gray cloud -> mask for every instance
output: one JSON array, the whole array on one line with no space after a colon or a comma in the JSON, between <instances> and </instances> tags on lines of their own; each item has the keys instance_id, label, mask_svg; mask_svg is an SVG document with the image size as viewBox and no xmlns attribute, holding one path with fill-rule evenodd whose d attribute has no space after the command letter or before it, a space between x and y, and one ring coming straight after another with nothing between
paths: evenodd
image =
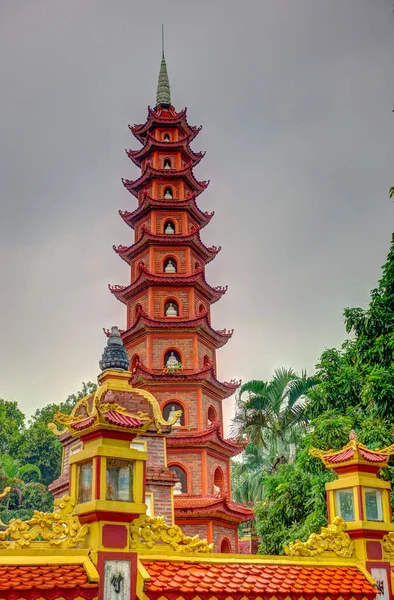
<instances>
[{"instance_id":1,"label":"gray cloud","mask_svg":"<svg viewBox=\"0 0 394 600\"><path fill-rule=\"evenodd\" d=\"M385 259L392 230L392 208L386 193L394 181L391 165L394 88L392 78L394 14L389 0L297 0L216 0L151 2L92 0L3 0L0 5L0 169L1 201L0 272L1 276L0 321L3 340L0 351L0 396L17 400L26 412L74 392L82 379L95 379L104 342L101 327L125 321L124 308L107 293L106 283L127 283L128 269L112 251L112 244L131 242L130 233L118 216L117 209L133 209L136 201L121 186L120 177L133 178L137 172L122 150L137 145L126 124L145 121L147 104L153 104L160 57L160 23L166 25L166 53L175 107L189 106L189 122L205 126L193 146L208 151L195 175L212 183L200 199L200 206L217 214L202 236L207 244L222 244L223 250L207 271L212 285L229 284L228 294L213 308L214 325L235 328L234 340L218 353L221 378L268 378L277 365L312 368L324 348L339 344L344 337L342 310L345 305L365 305Z\"/></svg>"}]
</instances>

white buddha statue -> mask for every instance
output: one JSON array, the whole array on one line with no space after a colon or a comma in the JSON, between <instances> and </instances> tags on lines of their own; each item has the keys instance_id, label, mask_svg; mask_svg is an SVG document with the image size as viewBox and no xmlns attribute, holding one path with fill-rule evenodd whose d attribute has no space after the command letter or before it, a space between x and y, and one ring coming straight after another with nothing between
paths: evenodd
<instances>
[{"instance_id":1,"label":"white buddha statue","mask_svg":"<svg viewBox=\"0 0 394 600\"><path fill-rule=\"evenodd\" d=\"M179 406L178 408L174 405L172 405L169 412L168 417L168 422L169 420L170 422L175 415L175 411L180 410ZM174 424L173 427L177 427L181 426L181 417L179 416L177 420Z\"/></svg>"},{"instance_id":2,"label":"white buddha statue","mask_svg":"<svg viewBox=\"0 0 394 600\"><path fill-rule=\"evenodd\" d=\"M170 258L166 264L164 271L166 273L176 273L176 267L174 263Z\"/></svg>"},{"instance_id":3,"label":"white buddha statue","mask_svg":"<svg viewBox=\"0 0 394 600\"><path fill-rule=\"evenodd\" d=\"M166 188L164 195L164 199L172 199L173 197L173 196L172 192L170 188Z\"/></svg>"},{"instance_id":4,"label":"white buddha statue","mask_svg":"<svg viewBox=\"0 0 394 600\"><path fill-rule=\"evenodd\" d=\"M164 233L167 234L174 234L175 232L175 230L171 222L168 222L165 229Z\"/></svg>"},{"instance_id":5,"label":"white buddha statue","mask_svg":"<svg viewBox=\"0 0 394 600\"><path fill-rule=\"evenodd\" d=\"M166 365L167 368L178 368L179 364L179 362L173 351L171 351L170 355L167 360Z\"/></svg>"},{"instance_id":6,"label":"white buddha statue","mask_svg":"<svg viewBox=\"0 0 394 600\"><path fill-rule=\"evenodd\" d=\"M178 316L178 312L177 308L174 303L170 302L169 302L164 315L173 317L174 316Z\"/></svg>"},{"instance_id":7,"label":"white buddha statue","mask_svg":"<svg viewBox=\"0 0 394 600\"><path fill-rule=\"evenodd\" d=\"M175 483L173 490L173 494L175 495L179 495L183 493L182 487L182 483L179 481Z\"/></svg>"},{"instance_id":8,"label":"white buddha statue","mask_svg":"<svg viewBox=\"0 0 394 600\"><path fill-rule=\"evenodd\" d=\"M164 169L171 169L171 161L169 159L165 159L164 164Z\"/></svg>"},{"instance_id":9,"label":"white buddha statue","mask_svg":"<svg viewBox=\"0 0 394 600\"><path fill-rule=\"evenodd\" d=\"M220 488L218 488L220 487L214 484L214 488L213 486L214 491L214 495L219 495L221 492Z\"/></svg>"},{"instance_id":10,"label":"white buddha statue","mask_svg":"<svg viewBox=\"0 0 394 600\"><path fill-rule=\"evenodd\" d=\"M164 137L164 142L170 142L170 138L169 134L165 134Z\"/></svg>"}]
</instances>

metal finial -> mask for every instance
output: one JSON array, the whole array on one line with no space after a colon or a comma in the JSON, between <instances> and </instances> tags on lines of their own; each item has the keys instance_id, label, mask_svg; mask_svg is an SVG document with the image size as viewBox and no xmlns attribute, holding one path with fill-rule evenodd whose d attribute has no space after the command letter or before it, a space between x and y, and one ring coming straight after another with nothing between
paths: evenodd
<instances>
[{"instance_id":1,"label":"metal finial","mask_svg":"<svg viewBox=\"0 0 394 600\"><path fill-rule=\"evenodd\" d=\"M162 24L161 29L161 33L162 33L161 37L162 41L162 57L163 59L165 55L164 52L164 24Z\"/></svg>"}]
</instances>

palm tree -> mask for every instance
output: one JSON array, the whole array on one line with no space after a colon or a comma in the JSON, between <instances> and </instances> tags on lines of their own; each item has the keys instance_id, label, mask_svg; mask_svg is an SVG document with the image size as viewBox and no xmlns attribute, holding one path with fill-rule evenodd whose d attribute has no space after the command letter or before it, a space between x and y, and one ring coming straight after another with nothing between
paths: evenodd
<instances>
[{"instance_id":1,"label":"palm tree","mask_svg":"<svg viewBox=\"0 0 394 600\"><path fill-rule=\"evenodd\" d=\"M32 487L38 487L43 494L46 487L37 482L25 482L24 477L29 473L35 473L40 481L41 479L41 474L40 470L36 465L30 464L21 465L20 461L6 454L0 456L0 481L4 488L9 487L11 493L6 495L4 502L6 512L8 512L12 491L17 499L17 503L20 504L23 499L24 491L27 486Z\"/></svg>"},{"instance_id":2,"label":"palm tree","mask_svg":"<svg viewBox=\"0 0 394 600\"><path fill-rule=\"evenodd\" d=\"M291 461L293 452L307 425L306 413L305 409L309 399L307 394L318 382L317 378L307 376L304 371L300 377L293 369L280 368L275 370L272 380L268 382L252 380L241 386L236 401L236 413L232 423L232 434L239 438L247 436L255 446L265 449L266 453L272 460L271 467L274 471L280 463Z\"/></svg>"},{"instance_id":3,"label":"palm tree","mask_svg":"<svg viewBox=\"0 0 394 600\"><path fill-rule=\"evenodd\" d=\"M234 499L238 502L245 503L254 503L263 499L263 491L262 480L271 470L272 458L267 451L267 449L256 445L251 442L246 446L239 460L232 461L232 466L231 470L232 490Z\"/></svg>"}]
</instances>

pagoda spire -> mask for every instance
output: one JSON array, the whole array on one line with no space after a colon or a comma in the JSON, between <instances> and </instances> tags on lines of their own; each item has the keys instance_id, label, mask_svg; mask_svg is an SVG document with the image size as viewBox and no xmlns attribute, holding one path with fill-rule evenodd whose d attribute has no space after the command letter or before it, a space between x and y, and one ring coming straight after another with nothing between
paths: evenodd
<instances>
[{"instance_id":1,"label":"pagoda spire","mask_svg":"<svg viewBox=\"0 0 394 600\"><path fill-rule=\"evenodd\" d=\"M166 62L165 58L164 49L164 28L162 24L162 57L159 74L158 81L156 99L156 105L167 106L171 106L171 94Z\"/></svg>"}]
</instances>

